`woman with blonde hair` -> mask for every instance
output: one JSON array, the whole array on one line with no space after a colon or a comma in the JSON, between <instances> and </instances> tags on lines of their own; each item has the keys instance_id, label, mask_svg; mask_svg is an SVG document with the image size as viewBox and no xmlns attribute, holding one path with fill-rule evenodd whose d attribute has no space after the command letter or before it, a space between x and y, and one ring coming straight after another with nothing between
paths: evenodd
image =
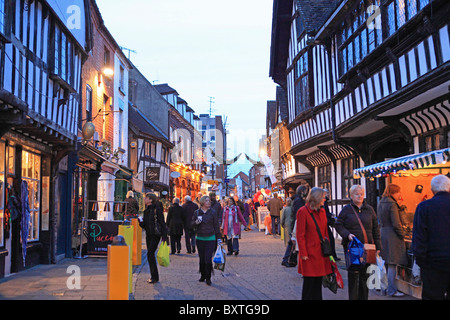
<instances>
[{"instance_id":1,"label":"woman with blonde hair","mask_svg":"<svg viewBox=\"0 0 450 320\"><path fill-rule=\"evenodd\" d=\"M298 265L298 273L303 274L303 283L302 300L322 300L322 277L332 273L331 265L329 257L323 255L321 247L321 238L328 238L327 225L327 218L323 206L325 199L325 192L320 188L312 188L306 199L306 204L297 211L297 218L296 239L298 246L298 254L299 258Z\"/></svg>"},{"instance_id":2,"label":"woman with blonde hair","mask_svg":"<svg viewBox=\"0 0 450 320\"><path fill-rule=\"evenodd\" d=\"M401 199L400 185L392 184L386 185L386 187L377 209L380 225L381 241L382 245L381 256L384 259L387 266L387 274L388 282L387 295L393 297L400 297L405 295L398 291L395 284L396 270L396 266L400 264L407 264L406 247L404 240L405 235L400 218L400 207L398 203Z\"/></svg>"}]
</instances>

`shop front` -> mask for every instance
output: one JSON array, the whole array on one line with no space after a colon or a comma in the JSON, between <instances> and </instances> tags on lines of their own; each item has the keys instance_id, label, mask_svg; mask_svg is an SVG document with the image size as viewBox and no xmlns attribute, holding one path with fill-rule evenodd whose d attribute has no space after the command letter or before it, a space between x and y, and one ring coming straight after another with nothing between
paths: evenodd
<instances>
[{"instance_id":1,"label":"shop front","mask_svg":"<svg viewBox=\"0 0 450 320\"><path fill-rule=\"evenodd\" d=\"M406 235L405 241L408 259L408 264L397 267L396 283L399 290L417 298L421 298L421 288L420 273L417 266L414 262L414 258L411 252L412 233L415 210L419 203L433 197L430 185L431 179L437 175L443 174L450 177L450 148L439 150L413 155L406 156L374 164L354 170L354 179L364 178L374 181L379 185L395 184L401 187L402 200L399 204L401 208L400 214L401 221ZM383 190L378 190L378 194L382 194Z\"/></svg>"},{"instance_id":2,"label":"shop front","mask_svg":"<svg viewBox=\"0 0 450 320\"><path fill-rule=\"evenodd\" d=\"M201 189L201 182L203 177L202 173L198 171L193 169L189 166L182 164L174 163L170 163L170 170L171 171L170 178L170 183L171 187L170 200L174 198L179 198L181 202L183 201L185 196L191 196L192 200L196 198L198 193Z\"/></svg>"}]
</instances>

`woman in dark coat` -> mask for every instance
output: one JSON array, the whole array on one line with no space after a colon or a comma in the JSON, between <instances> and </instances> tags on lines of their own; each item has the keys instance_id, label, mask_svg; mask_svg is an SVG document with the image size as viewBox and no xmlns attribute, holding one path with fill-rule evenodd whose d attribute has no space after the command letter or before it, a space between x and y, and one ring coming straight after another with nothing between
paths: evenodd
<instances>
[{"instance_id":1,"label":"woman in dark coat","mask_svg":"<svg viewBox=\"0 0 450 320\"><path fill-rule=\"evenodd\" d=\"M134 197L134 192L131 190L130 189L127 193L127 197L125 200L125 202L127 202L125 217L124 218L129 220L137 217L139 213L139 205L137 201Z\"/></svg>"},{"instance_id":2,"label":"woman in dark coat","mask_svg":"<svg viewBox=\"0 0 450 320\"><path fill-rule=\"evenodd\" d=\"M400 264L407 265L406 246L404 241L405 233L402 226L400 218L400 208L397 202L401 197L400 188L398 185L390 184L386 188L382 198L379 203L377 210L380 223L381 238L382 244L381 256L385 261L387 268L388 286L386 295L396 297L403 296L404 294L398 291L395 284L396 266Z\"/></svg>"},{"instance_id":3,"label":"woman in dark coat","mask_svg":"<svg viewBox=\"0 0 450 320\"><path fill-rule=\"evenodd\" d=\"M143 221L140 221L140 226L145 229L146 234L147 256L150 268L151 278L147 282L153 284L159 282L159 275L157 265L156 256L155 254L159 244L160 240L167 242L167 227L165 223L162 207L157 204L157 198L155 194L151 193L147 193L144 198L144 202L146 206L144 213ZM156 230L158 225L159 233Z\"/></svg>"},{"instance_id":4,"label":"woman in dark coat","mask_svg":"<svg viewBox=\"0 0 450 320\"><path fill-rule=\"evenodd\" d=\"M179 254L181 250L181 238L183 234L184 222L184 209L179 204L179 198L174 198L173 203L170 207L168 211L167 220L168 232L170 236L171 254L175 254L175 252Z\"/></svg>"},{"instance_id":5,"label":"woman in dark coat","mask_svg":"<svg viewBox=\"0 0 450 320\"><path fill-rule=\"evenodd\" d=\"M381 244L380 235L376 213L373 208L364 202L364 188L359 185L353 185L350 190L351 203L343 207L338 217L335 227L337 231L342 237L342 244L346 253L347 247L351 240L355 237L362 242L364 242L364 235L355 212L358 214L366 232L369 244L375 244L377 251L381 250ZM367 282L369 275L366 271L370 265L368 264L360 270L356 271L348 271L348 291L350 300L368 300L368 289Z\"/></svg>"}]
</instances>

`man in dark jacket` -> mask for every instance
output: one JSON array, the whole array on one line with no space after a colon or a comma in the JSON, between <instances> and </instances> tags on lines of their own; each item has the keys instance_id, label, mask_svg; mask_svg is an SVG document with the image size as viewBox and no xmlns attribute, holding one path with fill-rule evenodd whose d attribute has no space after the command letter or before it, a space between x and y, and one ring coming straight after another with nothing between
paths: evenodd
<instances>
[{"instance_id":1,"label":"man in dark jacket","mask_svg":"<svg viewBox=\"0 0 450 320\"><path fill-rule=\"evenodd\" d=\"M188 254L196 252L196 237L195 232L191 225L192 216L196 210L198 210L199 206L191 200L191 196L185 196L184 200L184 204L182 206L184 210L184 222L185 238L186 248Z\"/></svg>"},{"instance_id":2,"label":"man in dark jacket","mask_svg":"<svg viewBox=\"0 0 450 320\"><path fill-rule=\"evenodd\" d=\"M270 213L270 215L272 219L272 232L275 237L276 234L280 235L280 221L281 209L283 208L283 204L281 200L282 199L278 199L278 195L275 193L273 197L269 201L267 205L267 207Z\"/></svg>"},{"instance_id":3,"label":"man in dark jacket","mask_svg":"<svg viewBox=\"0 0 450 320\"><path fill-rule=\"evenodd\" d=\"M180 206L179 202L179 198L174 198L172 206L169 208L166 222L167 224L170 237L171 251L172 254L178 253L179 254L181 250L181 237L183 234L183 227L185 223L184 220L184 208Z\"/></svg>"},{"instance_id":4,"label":"man in dark jacket","mask_svg":"<svg viewBox=\"0 0 450 320\"><path fill-rule=\"evenodd\" d=\"M450 180L447 176L439 175L432 179L431 184L431 189L434 195L432 199L422 202L417 206L414 218L412 249L417 263L421 269L421 276L423 285L422 292L422 299L427 300L440 300L449 299L450 295L450 187Z\"/></svg>"},{"instance_id":5,"label":"man in dark jacket","mask_svg":"<svg viewBox=\"0 0 450 320\"><path fill-rule=\"evenodd\" d=\"M222 222L222 208L220 204L217 200L216 197L216 193L212 192L209 195L211 202L211 209L215 211L218 218L219 224Z\"/></svg>"}]
</instances>

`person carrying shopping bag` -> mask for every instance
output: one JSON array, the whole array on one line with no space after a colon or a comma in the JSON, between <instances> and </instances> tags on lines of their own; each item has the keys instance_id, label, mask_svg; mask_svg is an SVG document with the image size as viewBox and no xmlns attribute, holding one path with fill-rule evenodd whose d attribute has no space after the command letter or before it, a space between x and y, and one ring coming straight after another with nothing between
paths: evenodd
<instances>
[{"instance_id":1,"label":"person carrying shopping bag","mask_svg":"<svg viewBox=\"0 0 450 320\"><path fill-rule=\"evenodd\" d=\"M144 214L143 220L140 220L140 226L146 231L147 257L150 269L151 277L147 282L153 284L159 282L159 276L156 257L155 253L161 240L168 243L167 228L164 219L162 207L156 203L156 195L152 193L146 193L144 200L146 207Z\"/></svg>"},{"instance_id":2,"label":"person carrying shopping bag","mask_svg":"<svg viewBox=\"0 0 450 320\"><path fill-rule=\"evenodd\" d=\"M213 268L212 260L217 247L222 243L221 236L217 214L211 208L211 201L208 196L204 196L199 199L200 207L192 216L191 225L196 231L196 241L199 258L199 267L201 275L200 282L204 282L206 280L206 285L211 285L211 275Z\"/></svg>"}]
</instances>

